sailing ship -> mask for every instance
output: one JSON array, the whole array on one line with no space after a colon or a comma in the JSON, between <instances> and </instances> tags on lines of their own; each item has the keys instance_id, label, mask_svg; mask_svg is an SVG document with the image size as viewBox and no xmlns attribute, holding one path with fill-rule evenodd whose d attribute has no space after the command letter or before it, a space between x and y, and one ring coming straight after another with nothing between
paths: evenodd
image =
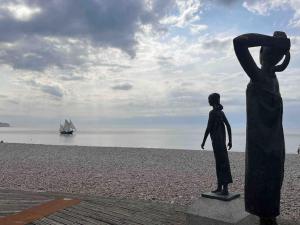
<instances>
[{"instance_id":1,"label":"sailing ship","mask_svg":"<svg viewBox=\"0 0 300 225\"><path fill-rule=\"evenodd\" d=\"M60 123L60 128L59 130L60 134L71 134L69 135L73 134L73 133L76 129L72 121L70 119L69 122L66 118L65 121L63 125L61 124Z\"/></svg>"}]
</instances>

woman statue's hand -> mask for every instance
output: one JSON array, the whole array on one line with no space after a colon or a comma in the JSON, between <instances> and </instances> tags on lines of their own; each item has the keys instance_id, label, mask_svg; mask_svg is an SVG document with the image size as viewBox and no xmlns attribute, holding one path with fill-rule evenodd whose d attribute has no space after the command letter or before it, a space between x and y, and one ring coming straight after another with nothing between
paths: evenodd
<instances>
[{"instance_id":1,"label":"woman statue's hand","mask_svg":"<svg viewBox=\"0 0 300 225\"><path fill-rule=\"evenodd\" d=\"M276 42L278 47L287 51L288 53L289 51L291 46L291 42L289 38L283 37L273 37L277 40Z\"/></svg>"}]
</instances>

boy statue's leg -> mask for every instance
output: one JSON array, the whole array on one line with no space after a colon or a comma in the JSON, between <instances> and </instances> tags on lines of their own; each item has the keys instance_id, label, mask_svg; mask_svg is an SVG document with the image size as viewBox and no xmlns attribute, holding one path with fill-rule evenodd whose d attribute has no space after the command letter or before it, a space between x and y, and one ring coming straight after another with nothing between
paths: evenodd
<instances>
[{"instance_id":1,"label":"boy statue's leg","mask_svg":"<svg viewBox=\"0 0 300 225\"><path fill-rule=\"evenodd\" d=\"M217 188L218 189L216 189L210 192L214 193L217 193L222 191L222 186L219 182Z\"/></svg>"},{"instance_id":2,"label":"boy statue's leg","mask_svg":"<svg viewBox=\"0 0 300 225\"><path fill-rule=\"evenodd\" d=\"M223 188L221 192L221 195L228 195L229 194L228 189L228 184L223 184Z\"/></svg>"}]
</instances>

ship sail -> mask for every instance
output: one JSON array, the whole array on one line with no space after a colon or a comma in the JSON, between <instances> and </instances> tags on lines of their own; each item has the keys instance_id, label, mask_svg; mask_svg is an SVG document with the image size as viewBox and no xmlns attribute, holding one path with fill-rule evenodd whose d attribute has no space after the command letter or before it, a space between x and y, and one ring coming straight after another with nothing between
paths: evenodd
<instances>
[{"instance_id":1,"label":"ship sail","mask_svg":"<svg viewBox=\"0 0 300 225\"><path fill-rule=\"evenodd\" d=\"M75 130L76 130L76 128L71 120L69 121L70 127L71 128Z\"/></svg>"},{"instance_id":2,"label":"ship sail","mask_svg":"<svg viewBox=\"0 0 300 225\"><path fill-rule=\"evenodd\" d=\"M65 119L64 130L68 132L71 130L69 122L66 120Z\"/></svg>"},{"instance_id":3,"label":"ship sail","mask_svg":"<svg viewBox=\"0 0 300 225\"><path fill-rule=\"evenodd\" d=\"M63 125L61 124L60 123L60 128L59 130L61 133L64 129Z\"/></svg>"}]
</instances>

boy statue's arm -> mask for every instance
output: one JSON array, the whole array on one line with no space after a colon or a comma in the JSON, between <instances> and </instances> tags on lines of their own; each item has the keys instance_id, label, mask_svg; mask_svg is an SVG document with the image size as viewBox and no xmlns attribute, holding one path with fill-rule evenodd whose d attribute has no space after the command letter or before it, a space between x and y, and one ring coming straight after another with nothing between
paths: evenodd
<instances>
[{"instance_id":1,"label":"boy statue's arm","mask_svg":"<svg viewBox=\"0 0 300 225\"><path fill-rule=\"evenodd\" d=\"M227 129L229 141L228 144L228 149L229 151L232 147L232 136L231 127L225 115L226 114L223 114L224 118L223 119Z\"/></svg>"}]
</instances>

